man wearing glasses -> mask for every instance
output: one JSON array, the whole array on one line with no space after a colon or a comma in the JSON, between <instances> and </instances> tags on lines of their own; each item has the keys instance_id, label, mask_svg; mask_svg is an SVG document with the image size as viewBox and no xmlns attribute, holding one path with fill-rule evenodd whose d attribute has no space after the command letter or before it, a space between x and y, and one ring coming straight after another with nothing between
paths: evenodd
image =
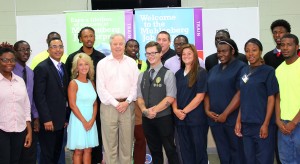
<instances>
[{"instance_id":1,"label":"man wearing glasses","mask_svg":"<svg viewBox=\"0 0 300 164\"><path fill-rule=\"evenodd\" d=\"M30 68L33 70L40 62L48 58L49 56L49 54L47 50L45 50L41 52L35 56L34 57L31 62ZM47 36L46 43L48 44L51 39L55 37L60 38L61 38L60 34L56 32L50 32ZM67 55L63 54L62 58L61 56L61 60L64 64L65 63L67 59Z\"/></svg>"},{"instance_id":2,"label":"man wearing glasses","mask_svg":"<svg viewBox=\"0 0 300 164\"><path fill-rule=\"evenodd\" d=\"M33 132L32 135L32 143L30 147L23 147L22 153L21 154L20 163L32 164L36 163L37 149L37 133L39 130L39 117L33 98L34 74L32 70L27 66L26 67L26 63L30 57L32 50L31 51L30 46L27 41L20 40L14 44L14 49L16 52L16 65L14 69L13 70L14 73L24 79L26 86L27 92L29 97L31 108L31 116L32 120L31 124Z\"/></svg>"},{"instance_id":3,"label":"man wearing glasses","mask_svg":"<svg viewBox=\"0 0 300 164\"><path fill-rule=\"evenodd\" d=\"M179 35L175 37L174 42L174 46L176 53L176 55L170 58L165 62L164 66L169 69L175 74L180 68L181 62L180 57L181 59L182 47L184 44L188 44L188 38L184 35ZM204 61L200 58L198 58L200 66L203 68L205 68L205 66Z\"/></svg>"},{"instance_id":4,"label":"man wearing glasses","mask_svg":"<svg viewBox=\"0 0 300 164\"><path fill-rule=\"evenodd\" d=\"M61 63L61 58L64 52L64 47L61 38L51 38L48 43L48 47L49 57L36 66L34 70L34 98L38 112L39 112L40 124L39 140L41 149L41 163L58 163L60 155L62 149L64 130L67 124L70 110L68 110L67 99L68 76L64 64Z\"/></svg>"},{"instance_id":5,"label":"man wearing glasses","mask_svg":"<svg viewBox=\"0 0 300 164\"><path fill-rule=\"evenodd\" d=\"M205 67L208 72L213 66L214 66L218 64L219 62L217 55L217 53L213 53L215 54L212 54L206 57L205 62ZM218 42L224 39L230 39L230 35L228 29L221 29L216 31L215 40L215 46L217 47ZM238 53L238 56L236 58L242 61L247 64L248 64L248 62L245 55L240 53Z\"/></svg>"},{"instance_id":6,"label":"man wearing glasses","mask_svg":"<svg viewBox=\"0 0 300 164\"><path fill-rule=\"evenodd\" d=\"M149 70L139 75L137 87L138 88L137 95L137 101L140 108L143 114L143 127L148 146L150 150L151 154L153 158L153 163L162 164L164 160L163 157L162 146L165 149L169 164L179 164L179 161L174 142L174 129L173 118L171 110L171 105L176 97L176 82L174 74L169 70L163 67L161 60L162 52L162 48L159 43L155 42L150 42L145 45L146 51L146 55L147 59L150 64Z\"/></svg>"}]
</instances>

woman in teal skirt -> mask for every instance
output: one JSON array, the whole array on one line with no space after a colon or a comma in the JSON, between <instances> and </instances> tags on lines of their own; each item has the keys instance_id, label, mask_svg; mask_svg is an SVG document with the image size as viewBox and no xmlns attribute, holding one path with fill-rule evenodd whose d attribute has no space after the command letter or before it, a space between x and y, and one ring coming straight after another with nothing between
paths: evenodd
<instances>
[{"instance_id":1,"label":"woman in teal skirt","mask_svg":"<svg viewBox=\"0 0 300 164\"><path fill-rule=\"evenodd\" d=\"M93 63L91 59L87 54L83 53L79 53L74 57L72 65L72 73L71 77L72 79L69 85L68 90L69 104L72 111L70 116L69 125L67 130L68 134L67 149L74 150L73 159L73 164L82 163L91 163L91 154L92 150L91 148L99 145L98 141L98 137L97 129L95 121L97 113L97 103L96 98L95 85L93 81L94 77L94 68Z\"/></svg>"}]
</instances>

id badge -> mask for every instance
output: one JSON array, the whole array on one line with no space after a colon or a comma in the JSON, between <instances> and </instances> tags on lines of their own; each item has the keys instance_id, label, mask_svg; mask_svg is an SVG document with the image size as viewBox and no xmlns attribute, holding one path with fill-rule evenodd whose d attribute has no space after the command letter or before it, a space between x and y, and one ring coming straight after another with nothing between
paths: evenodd
<instances>
[{"instance_id":1,"label":"id badge","mask_svg":"<svg viewBox=\"0 0 300 164\"><path fill-rule=\"evenodd\" d=\"M248 83L247 82L249 79L247 75L248 74L246 74L242 76L242 79L244 83Z\"/></svg>"}]
</instances>

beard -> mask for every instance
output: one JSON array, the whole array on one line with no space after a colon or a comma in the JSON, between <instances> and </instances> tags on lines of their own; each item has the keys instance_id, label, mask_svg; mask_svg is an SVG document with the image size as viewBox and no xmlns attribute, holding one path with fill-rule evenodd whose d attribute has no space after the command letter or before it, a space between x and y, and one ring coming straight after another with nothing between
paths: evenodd
<instances>
[{"instance_id":1,"label":"beard","mask_svg":"<svg viewBox=\"0 0 300 164\"><path fill-rule=\"evenodd\" d=\"M93 45L89 46L91 45L85 45L86 48L93 48Z\"/></svg>"},{"instance_id":2,"label":"beard","mask_svg":"<svg viewBox=\"0 0 300 164\"><path fill-rule=\"evenodd\" d=\"M294 54L293 55L287 56L286 56L282 54L283 58L285 59L289 59L295 56L297 56L297 51L292 53Z\"/></svg>"}]
</instances>

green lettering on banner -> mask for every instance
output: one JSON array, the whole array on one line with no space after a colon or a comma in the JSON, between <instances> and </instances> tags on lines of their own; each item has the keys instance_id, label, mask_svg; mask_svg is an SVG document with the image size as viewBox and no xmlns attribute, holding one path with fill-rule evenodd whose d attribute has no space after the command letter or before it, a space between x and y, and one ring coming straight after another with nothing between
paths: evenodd
<instances>
[{"instance_id":1,"label":"green lettering on banner","mask_svg":"<svg viewBox=\"0 0 300 164\"><path fill-rule=\"evenodd\" d=\"M101 11L97 12L66 12L66 29L68 49L67 50L67 54L77 51L82 45L78 40L78 34L81 28L88 26L91 27L95 30L95 42L94 47L98 50L107 52L107 49L110 49L109 44L109 37L114 33L121 33L125 35L125 16L124 11Z\"/></svg>"}]
</instances>

